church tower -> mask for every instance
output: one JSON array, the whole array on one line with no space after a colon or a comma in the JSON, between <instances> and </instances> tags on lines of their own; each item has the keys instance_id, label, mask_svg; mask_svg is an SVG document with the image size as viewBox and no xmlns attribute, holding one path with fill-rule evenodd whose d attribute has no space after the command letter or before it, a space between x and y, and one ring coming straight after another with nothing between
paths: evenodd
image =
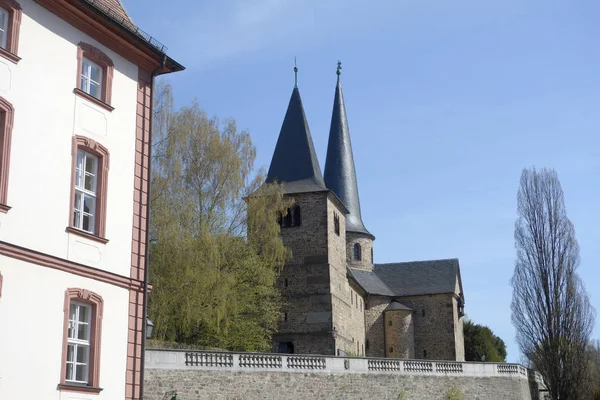
<instances>
[{"instance_id":1,"label":"church tower","mask_svg":"<svg viewBox=\"0 0 600 400\"><path fill-rule=\"evenodd\" d=\"M274 351L283 353L320 354L324 355L342 353L364 354L364 316L363 303L357 294L358 288L351 288L347 279L346 218L348 210L332 191L326 188L316 154L296 81L275 149L268 173L267 182L279 182L284 186L285 196L293 199L294 203L280 221L280 234L284 244L292 251L292 258L284 267L279 278L279 286L284 300L283 317L273 338Z\"/></svg>"},{"instance_id":2,"label":"church tower","mask_svg":"<svg viewBox=\"0 0 600 400\"><path fill-rule=\"evenodd\" d=\"M367 229L362 220L356 173L348 123L340 79L341 69L341 63L338 61L337 78L327 154L325 169L325 184L342 202L349 212L346 219L347 261L349 267L373 271L373 242L375 238Z\"/></svg>"}]
</instances>

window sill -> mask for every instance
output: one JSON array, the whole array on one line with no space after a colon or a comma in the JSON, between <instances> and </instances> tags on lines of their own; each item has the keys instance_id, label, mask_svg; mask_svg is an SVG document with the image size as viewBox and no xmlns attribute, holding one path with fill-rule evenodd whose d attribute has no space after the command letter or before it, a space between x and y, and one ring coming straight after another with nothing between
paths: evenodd
<instances>
[{"instance_id":1,"label":"window sill","mask_svg":"<svg viewBox=\"0 0 600 400\"><path fill-rule=\"evenodd\" d=\"M57 389L61 391L77 392L84 393L88 393L99 394L103 389L103 388L84 385L73 384L67 383L61 383L60 385L59 383Z\"/></svg>"},{"instance_id":2,"label":"window sill","mask_svg":"<svg viewBox=\"0 0 600 400\"><path fill-rule=\"evenodd\" d=\"M90 101L95 104L105 109L111 113L114 109L115 108L106 103L77 88L76 87L73 91L76 95Z\"/></svg>"},{"instance_id":3,"label":"window sill","mask_svg":"<svg viewBox=\"0 0 600 400\"><path fill-rule=\"evenodd\" d=\"M7 50L2 48L0 48L0 56L16 64L21 60L21 58Z\"/></svg>"},{"instance_id":4,"label":"window sill","mask_svg":"<svg viewBox=\"0 0 600 400\"><path fill-rule=\"evenodd\" d=\"M90 240L96 241L105 244L109 242L109 240L99 236L89 233L73 227L66 227L66 232L81 236Z\"/></svg>"},{"instance_id":5,"label":"window sill","mask_svg":"<svg viewBox=\"0 0 600 400\"><path fill-rule=\"evenodd\" d=\"M0 213L8 213L8 212L11 208L10 206L3 204L0 203Z\"/></svg>"}]
</instances>

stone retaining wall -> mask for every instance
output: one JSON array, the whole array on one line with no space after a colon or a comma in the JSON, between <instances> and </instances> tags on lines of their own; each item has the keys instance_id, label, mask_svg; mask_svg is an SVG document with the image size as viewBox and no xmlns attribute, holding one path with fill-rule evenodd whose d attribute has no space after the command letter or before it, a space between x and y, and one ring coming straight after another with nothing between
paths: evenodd
<instances>
[{"instance_id":1,"label":"stone retaining wall","mask_svg":"<svg viewBox=\"0 0 600 400\"><path fill-rule=\"evenodd\" d=\"M455 362L331 357L244 353L211 353L207 352L148 350L146 356L144 400L162 400L166 392L176 390L180 400L201 399L219 400L248 399L343 399L446 400L450 399L479 400L537 400L542 379L537 372L529 370L518 364L488 363L465 363Z\"/></svg>"}]
</instances>

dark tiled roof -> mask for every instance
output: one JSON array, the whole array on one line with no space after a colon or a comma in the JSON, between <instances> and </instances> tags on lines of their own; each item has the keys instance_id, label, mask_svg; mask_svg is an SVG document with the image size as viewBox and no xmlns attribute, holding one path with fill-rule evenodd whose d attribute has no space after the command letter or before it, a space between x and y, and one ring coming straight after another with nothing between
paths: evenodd
<instances>
[{"instance_id":1,"label":"dark tiled roof","mask_svg":"<svg viewBox=\"0 0 600 400\"><path fill-rule=\"evenodd\" d=\"M459 264L458 259L445 259L441 260L420 261L386 264L375 264L372 272L358 269L349 268L352 277L370 294L389 296L409 296L446 293L454 293L459 272Z\"/></svg>"},{"instance_id":2,"label":"dark tiled roof","mask_svg":"<svg viewBox=\"0 0 600 400\"><path fill-rule=\"evenodd\" d=\"M335 91L335 96L331 122L324 177L327 188L333 191L343 203L350 212L346 217L346 230L352 232L359 232L373 236L366 228L362 220L361 213L357 180L349 130L341 85L338 76L338 80Z\"/></svg>"},{"instance_id":3,"label":"dark tiled roof","mask_svg":"<svg viewBox=\"0 0 600 400\"><path fill-rule=\"evenodd\" d=\"M315 151L298 88L296 87L293 91L282 126L267 176L266 182L272 182L277 181L283 183L287 193L326 191L321 171Z\"/></svg>"},{"instance_id":4,"label":"dark tiled roof","mask_svg":"<svg viewBox=\"0 0 600 400\"><path fill-rule=\"evenodd\" d=\"M130 17L126 11L121 1L119 0L96 0L96 2L110 9L113 13L127 21L133 23Z\"/></svg>"},{"instance_id":5,"label":"dark tiled roof","mask_svg":"<svg viewBox=\"0 0 600 400\"><path fill-rule=\"evenodd\" d=\"M414 311L413 309L401 303L394 301L392 301L386 308L384 311L394 311L399 310Z\"/></svg>"}]
</instances>

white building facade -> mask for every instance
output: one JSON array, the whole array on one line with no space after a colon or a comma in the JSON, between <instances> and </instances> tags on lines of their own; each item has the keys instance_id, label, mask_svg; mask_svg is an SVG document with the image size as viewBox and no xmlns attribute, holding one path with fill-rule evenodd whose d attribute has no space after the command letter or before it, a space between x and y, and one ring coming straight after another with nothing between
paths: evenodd
<instances>
[{"instance_id":1,"label":"white building facade","mask_svg":"<svg viewBox=\"0 0 600 400\"><path fill-rule=\"evenodd\" d=\"M55 399L140 399L143 379L143 346L145 327L146 259L152 84L155 75L183 70L182 66L165 55L163 47L137 30L117 0L0 0L0 399L24 398Z\"/></svg>"}]
</instances>

